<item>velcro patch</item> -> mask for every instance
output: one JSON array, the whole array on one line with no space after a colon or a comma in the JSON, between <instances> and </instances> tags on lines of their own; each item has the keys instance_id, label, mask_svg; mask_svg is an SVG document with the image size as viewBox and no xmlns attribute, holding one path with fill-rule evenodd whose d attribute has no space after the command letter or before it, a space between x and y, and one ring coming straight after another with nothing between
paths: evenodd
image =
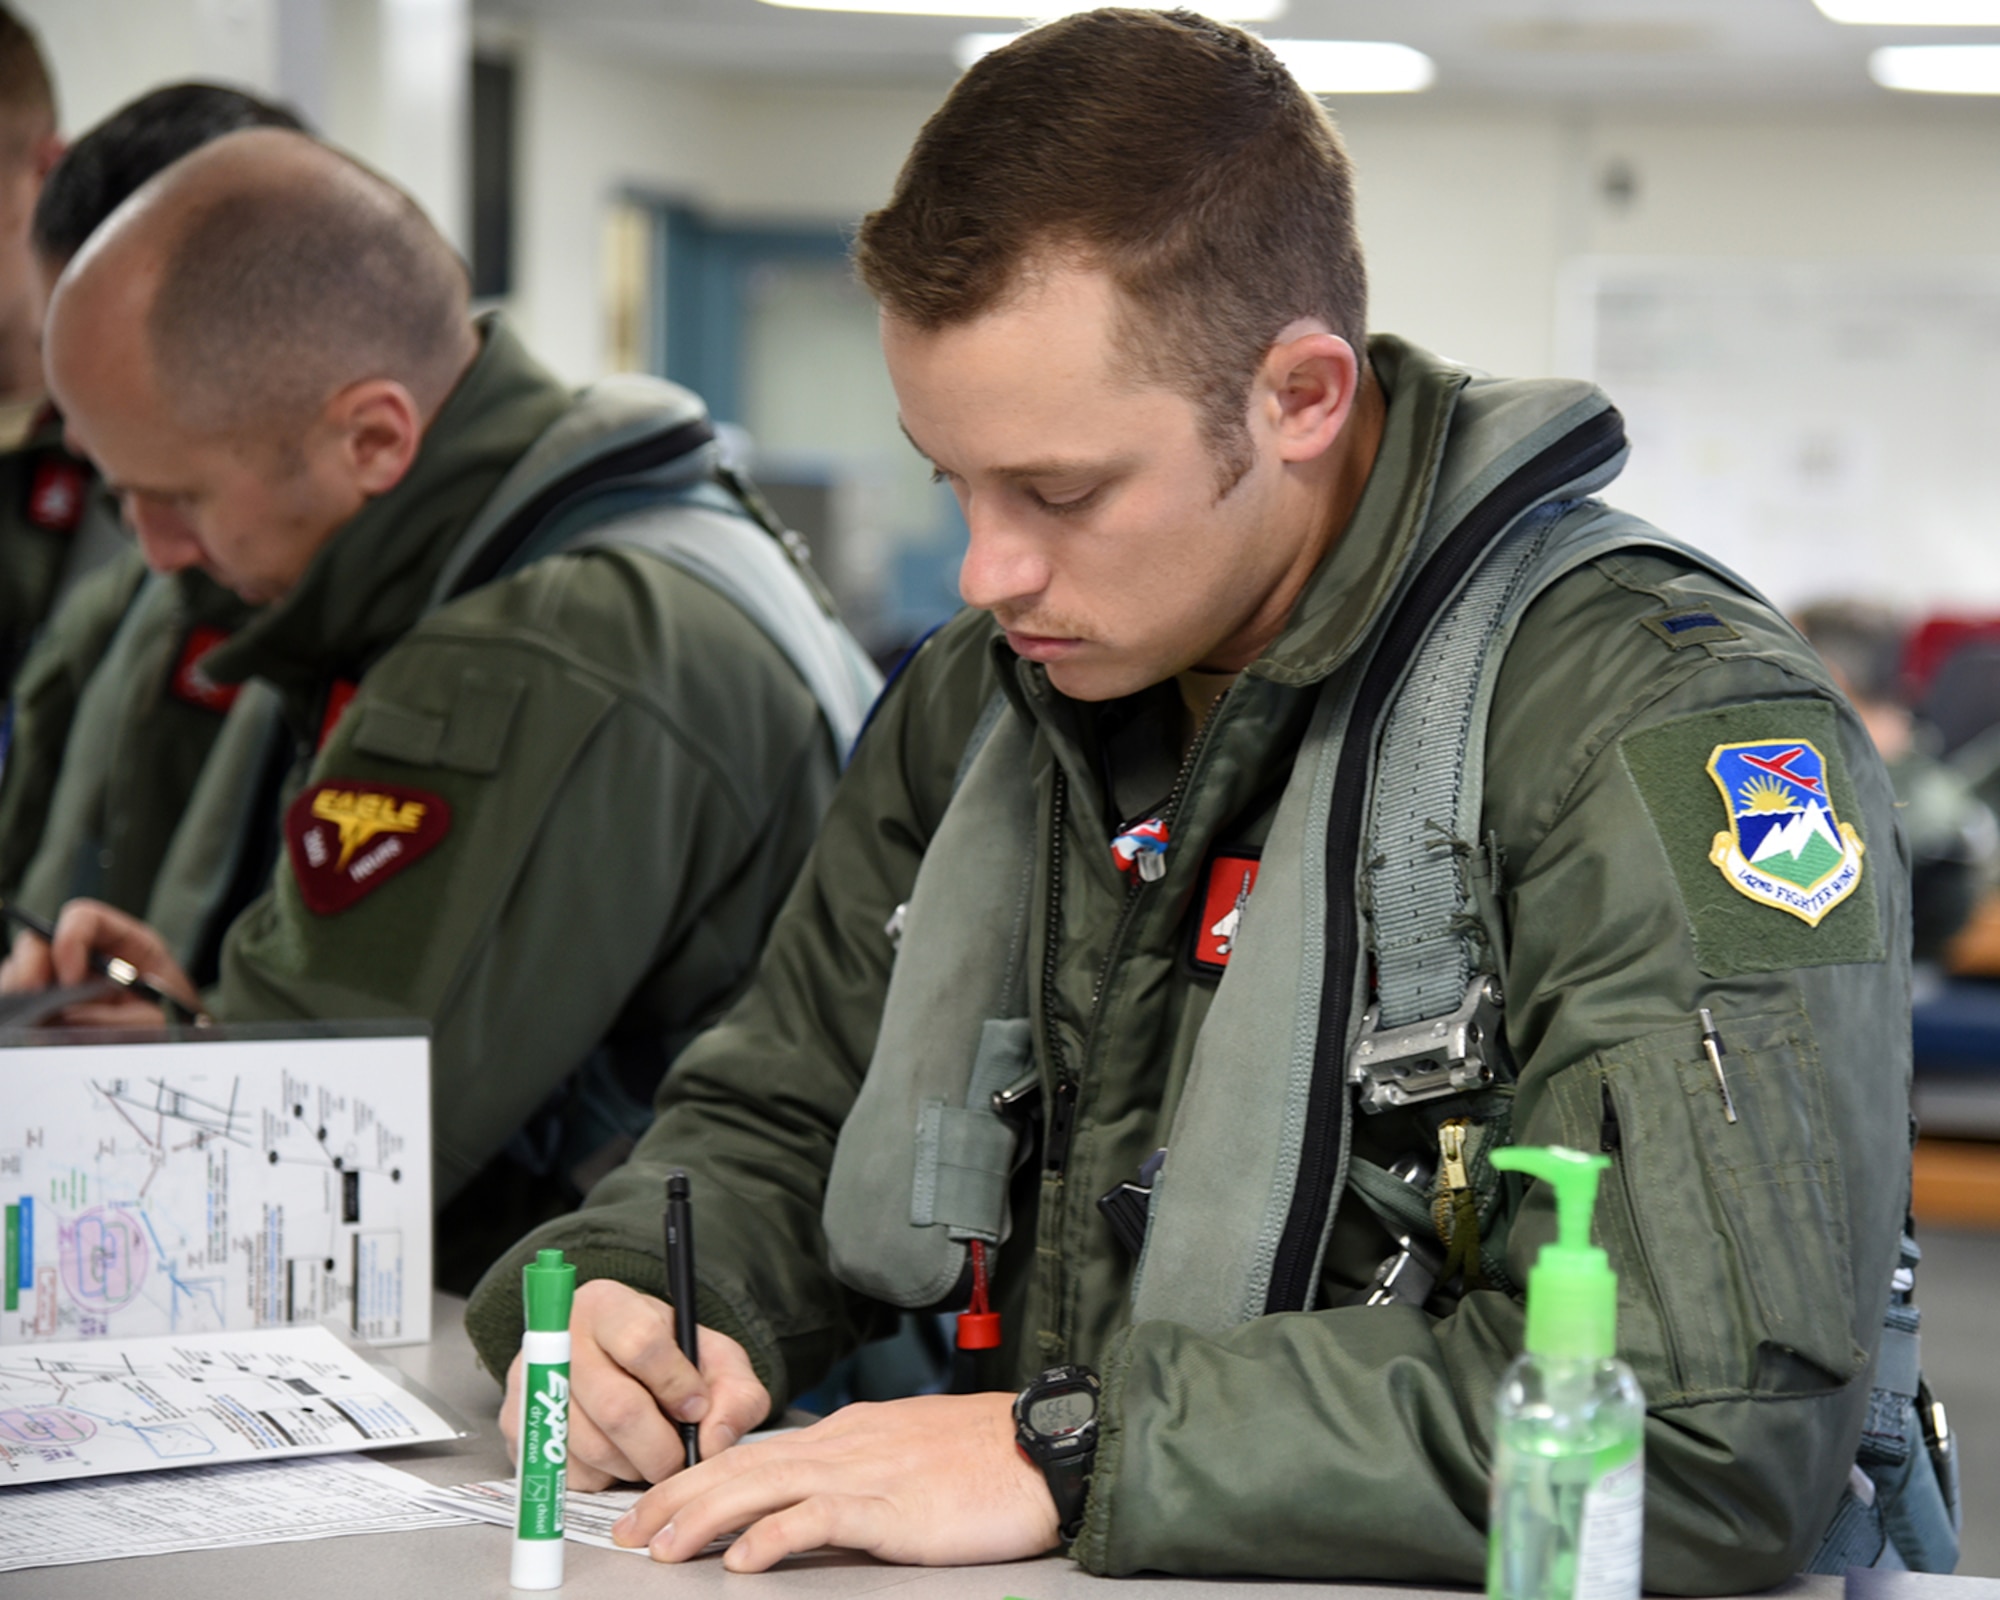
<instances>
[{"instance_id":1,"label":"velcro patch","mask_svg":"<svg viewBox=\"0 0 2000 1600\"><path fill-rule=\"evenodd\" d=\"M1241 919L1250 899L1259 869L1258 852L1247 850L1218 852L1210 861L1196 925L1191 961L1198 971L1219 975L1228 965L1235 950Z\"/></svg>"},{"instance_id":2,"label":"velcro patch","mask_svg":"<svg viewBox=\"0 0 2000 1600\"><path fill-rule=\"evenodd\" d=\"M1685 716L1626 736L1619 751L1665 852L1690 924L1698 967L1711 977L1883 959L1885 946L1874 876L1861 869L1866 818L1841 753L1838 713L1830 702L1805 696L1735 705Z\"/></svg>"},{"instance_id":3,"label":"velcro patch","mask_svg":"<svg viewBox=\"0 0 2000 1600\"><path fill-rule=\"evenodd\" d=\"M71 534L82 521L88 490L88 475L81 464L64 455L47 455L39 461L30 477L25 512L27 521L33 526L52 532Z\"/></svg>"},{"instance_id":4,"label":"velcro patch","mask_svg":"<svg viewBox=\"0 0 2000 1600\"><path fill-rule=\"evenodd\" d=\"M337 915L410 866L441 842L451 827L451 807L442 797L428 792L387 785L334 779L311 786L293 801L286 814L285 835L294 877L306 907L317 916Z\"/></svg>"},{"instance_id":5,"label":"velcro patch","mask_svg":"<svg viewBox=\"0 0 2000 1600\"><path fill-rule=\"evenodd\" d=\"M198 625L191 629L170 680L171 693L185 702L221 714L229 712L240 691L240 685L217 683L202 670L201 663L210 652L231 637L228 631L212 625Z\"/></svg>"}]
</instances>

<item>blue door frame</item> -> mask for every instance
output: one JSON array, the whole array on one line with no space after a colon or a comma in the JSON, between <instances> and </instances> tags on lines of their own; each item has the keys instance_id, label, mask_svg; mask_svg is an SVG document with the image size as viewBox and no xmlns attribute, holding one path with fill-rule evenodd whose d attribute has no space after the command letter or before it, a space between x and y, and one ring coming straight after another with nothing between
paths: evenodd
<instances>
[{"instance_id":1,"label":"blue door frame","mask_svg":"<svg viewBox=\"0 0 2000 1600\"><path fill-rule=\"evenodd\" d=\"M848 253L848 236L838 227L748 227L717 224L681 204L659 204L665 304L655 324L665 331L664 375L702 395L717 420L742 423L745 308L750 274L763 264L845 260Z\"/></svg>"}]
</instances>

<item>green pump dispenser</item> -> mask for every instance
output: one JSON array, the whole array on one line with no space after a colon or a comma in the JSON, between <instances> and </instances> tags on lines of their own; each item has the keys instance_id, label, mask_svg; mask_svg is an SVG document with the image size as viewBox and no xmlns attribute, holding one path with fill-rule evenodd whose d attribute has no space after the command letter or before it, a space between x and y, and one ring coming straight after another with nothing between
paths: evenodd
<instances>
[{"instance_id":1,"label":"green pump dispenser","mask_svg":"<svg viewBox=\"0 0 2000 1600\"><path fill-rule=\"evenodd\" d=\"M1557 1199L1558 1238L1542 1248L1529 1274L1525 1349L1538 1356L1600 1360L1614 1356L1618 1282L1605 1251L1589 1242L1600 1173L1611 1165L1606 1157L1563 1148L1511 1147L1495 1151L1490 1159L1497 1169L1524 1172L1551 1185Z\"/></svg>"},{"instance_id":2,"label":"green pump dispenser","mask_svg":"<svg viewBox=\"0 0 2000 1600\"><path fill-rule=\"evenodd\" d=\"M1561 1148L1514 1147L1493 1152L1494 1167L1524 1173L1551 1185L1557 1202L1557 1237L1541 1249L1529 1274L1523 1351L1503 1377L1496 1403L1487 1585L1489 1600L1639 1600L1642 1552L1645 1406L1636 1378L1615 1355L1617 1279L1605 1251L1589 1242L1599 1176L1612 1164L1604 1157Z\"/></svg>"}]
</instances>

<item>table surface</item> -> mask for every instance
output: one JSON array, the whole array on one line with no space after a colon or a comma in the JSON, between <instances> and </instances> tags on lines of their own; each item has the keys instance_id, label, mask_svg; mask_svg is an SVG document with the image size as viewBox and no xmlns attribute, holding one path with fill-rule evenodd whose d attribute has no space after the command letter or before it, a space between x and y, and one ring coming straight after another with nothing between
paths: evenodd
<instances>
[{"instance_id":1,"label":"table surface","mask_svg":"<svg viewBox=\"0 0 2000 1600\"><path fill-rule=\"evenodd\" d=\"M12 1600L322 1600L478 1600L519 1595L507 1582L511 1541L502 1527L474 1525L109 1561L0 1574L0 1597ZM1060 1556L1007 1565L945 1569L897 1568L843 1552L796 1560L757 1578L727 1574L716 1555L671 1568L639 1556L571 1543L567 1545L564 1596L568 1599L729 1596L731 1600L843 1600L850 1596L893 1593L895 1600L1114 1600L1171 1589L1174 1600L1247 1600L1254 1594L1282 1600L1420 1600L1429 1594L1465 1594L1404 1586L1178 1579L1149 1575L1133 1580L1095 1579ZM458 1442L374 1452L375 1457L435 1484L457 1484L512 1475L496 1421L499 1387L478 1368L462 1325L463 1301L437 1296L431 1343L381 1353L459 1415L470 1434ZM1866 1600L2000 1600L2000 1582L1877 1574ZM1844 1590L1838 1577L1802 1578L1771 1594L1787 1600L1838 1600Z\"/></svg>"}]
</instances>

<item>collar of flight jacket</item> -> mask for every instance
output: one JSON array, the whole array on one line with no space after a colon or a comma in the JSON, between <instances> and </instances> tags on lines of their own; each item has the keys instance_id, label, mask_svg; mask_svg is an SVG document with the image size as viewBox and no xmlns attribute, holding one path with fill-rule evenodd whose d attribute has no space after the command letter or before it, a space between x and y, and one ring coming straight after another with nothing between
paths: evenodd
<instances>
[{"instance_id":1,"label":"collar of flight jacket","mask_svg":"<svg viewBox=\"0 0 2000 1600\"><path fill-rule=\"evenodd\" d=\"M270 606L204 659L204 671L218 682L237 682L255 676L270 680L290 701L316 695L329 676L355 679L427 612L436 578L466 529L510 468L571 403L571 394L527 352L505 322L489 317L478 324L482 350L427 428L416 459L398 485L370 502L320 549L294 591Z\"/></svg>"}]
</instances>

